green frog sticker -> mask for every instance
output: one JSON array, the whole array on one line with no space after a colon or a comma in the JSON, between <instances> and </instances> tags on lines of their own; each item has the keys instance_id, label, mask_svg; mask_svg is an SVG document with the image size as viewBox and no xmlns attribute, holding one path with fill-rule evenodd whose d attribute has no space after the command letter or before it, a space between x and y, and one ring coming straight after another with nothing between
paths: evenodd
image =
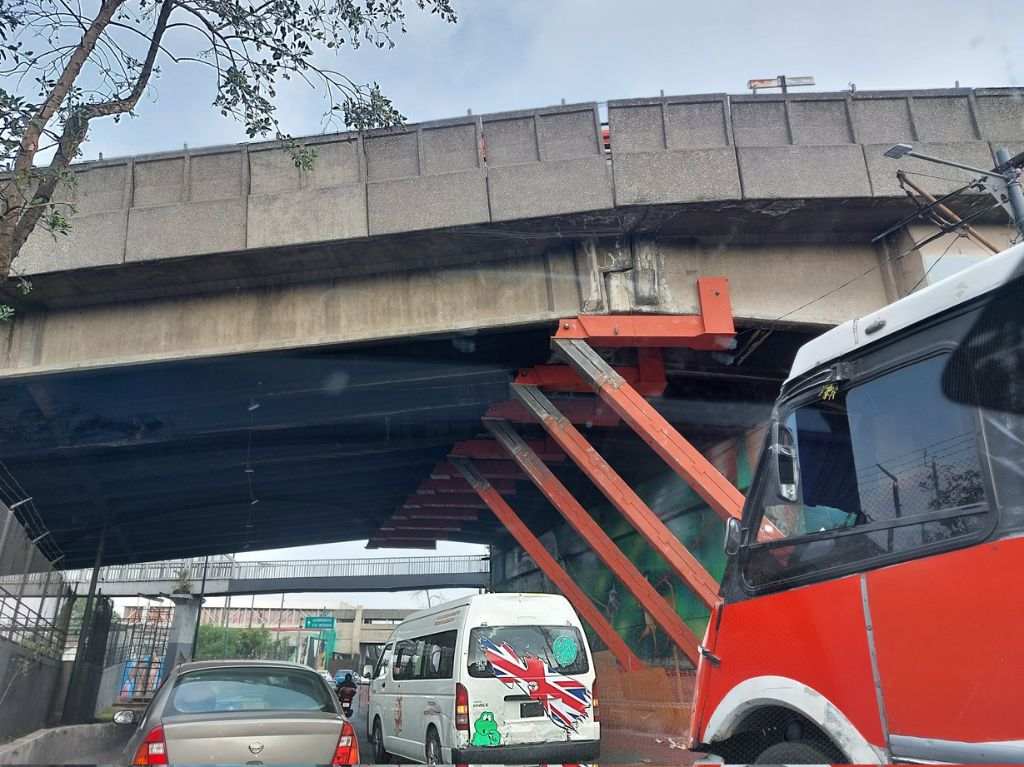
<instances>
[{"instance_id":1,"label":"green frog sticker","mask_svg":"<svg viewBox=\"0 0 1024 767\"><path fill-rule=\"evenodd\" d=\"M501 737L493 713L489 711L484 711L474 723L474 732L471 739L471 745L475 746L486 747L498 746L501 742Z\"/></svg>"}]
</instances>

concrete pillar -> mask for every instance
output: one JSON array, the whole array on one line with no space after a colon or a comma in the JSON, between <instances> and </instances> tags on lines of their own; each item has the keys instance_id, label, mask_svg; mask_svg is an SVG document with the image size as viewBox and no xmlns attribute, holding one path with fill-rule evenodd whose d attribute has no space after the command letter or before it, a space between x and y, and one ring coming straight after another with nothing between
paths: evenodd
<instances>
[{"instance_id":1,"label":"concrete pillar","mask_svg":"<svg viewBox=\"0 0 1024 767\"><path fill-rule=\"evenodd\" d=\"M353 665L355 673L361 673L361 669L362 659L360 651L361 629L363 621L363 606L359 605L355 610L351 638L351 655L356 659Z\"/></svg>"},{"instance_id":2,"label":"concrete pillar","mask_svg":"<svg viewBox=\"0 0 1024 767\"><path fill-rule=\"evenodd\" d=\"M161 672L161 677L166 679L167 674L178 664L192 659L194 651L195 631L199 616L202 600L199 596L175 594L170 597L174 605L172 623L169 631L166 652Z\"/></svg>"}]
</instances>

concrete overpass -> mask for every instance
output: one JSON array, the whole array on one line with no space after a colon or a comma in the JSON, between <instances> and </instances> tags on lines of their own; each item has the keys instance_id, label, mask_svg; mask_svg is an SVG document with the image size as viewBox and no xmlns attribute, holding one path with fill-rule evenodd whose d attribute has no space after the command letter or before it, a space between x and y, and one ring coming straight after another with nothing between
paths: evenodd
<instances>
[{"instance_id":1,"label":"concrete overpass","mask_svg":"<svg viewBox=\"0 0 1024 767\"><path fill-rule=\"evenodd\" d=\"M202 561L184 560L102 567L98 579L98 590L108 597L147 596L166 596L177 593L212 596L322 592L378 592L447 588L481 588L489 586L489 558L480 556L430 556L424 557L274 561L215 561L204 565ZM73 570L62 572L64 584L80 595L87 591L92 570ZM22 593L28 597L38 597L47 583L45 574L37 573L26 580ZM18 589L22 578L3 578L0 582L13 592Z\"/></svg>"},{"instance_id":2,"label":"concrete overpass","mask_svg":"<svg viewBox=\"0 0 1024 767\"><path fill-rule=\"evenodd\" d=\"M894 177L897 167L943 177L920 180L937 195L968 177L881 156L892 142L913 142L923 152L988 167L997 143L1019 152L1024 109L1020 89L960 90L741 96L717 94L608 102L609 147L604 145L599 104L585 104L461 118L386 131L310 138L319 155L312 172L299 172L279 145L257 143L81 164L76 187L65 192L78 208L68 239L35 234L19 267L35 285L28 297L8 285L8 300L19 309L0 355L0 455L31 496L70 566L88 566L105 538L103 561L115 563L371 537L418 487L451 479L434 473L456 442L481 436L480 416L506 398L515 370L547 362L554 322L583 313L687 314L698 310L697 276L728 277L739 334L735 351L666 353L666 386L657 408L701 449L761 423L797 345L827 325L870 311L926 282L939 245L916 246L911 229L873 246L870 239L913 209ZM664 471L632 434L597 423L588 436L631 483ZM497 468L525 519L541 533L554 523L550 507L521 474ZM440 526L435 537L491 543L503 529L485 509L464 523ZM572 466L555 469L584 503L601 495ZM978 220L995 240L1009 236L999 212ZM958 243L953 253L973 259L969 246Z\"/></svg>"}]
</instances>

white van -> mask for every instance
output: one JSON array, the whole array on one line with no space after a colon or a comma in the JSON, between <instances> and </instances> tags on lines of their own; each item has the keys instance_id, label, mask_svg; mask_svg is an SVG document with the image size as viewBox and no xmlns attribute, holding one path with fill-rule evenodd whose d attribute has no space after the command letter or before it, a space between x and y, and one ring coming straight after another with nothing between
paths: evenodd
<instances>
[{"instance_id":1,"label":"white van","mask_svg":"<svg viewBox=\"0 0 1024 767\"><path fill-rule=\"evenodd\" d=\"M583 763L598 759L600 730L593 661L581 622L567 600L561 595L503 593L476 595L415 613L396 627L378 661L370 683L367 726L377 763L386 762L388 755L429 764L502 763Z\"/></svg>"}]
</instances>

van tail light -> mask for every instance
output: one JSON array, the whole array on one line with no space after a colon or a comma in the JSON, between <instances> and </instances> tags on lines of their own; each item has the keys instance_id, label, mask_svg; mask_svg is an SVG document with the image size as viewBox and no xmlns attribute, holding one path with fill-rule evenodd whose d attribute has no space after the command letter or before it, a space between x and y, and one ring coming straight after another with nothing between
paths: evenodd
<instances>
[{"instance_id":1,"label":"van tail light","mask_svg":"<svg viewBox=\"0 0 1024 767\"><path fill-rule=\"evenodd\" d=\"M598 694L598 685L596 679L592 685L592 699L591 703L593 720L596 724L600 722L600 708Z\"/></svg>"},{"instance_id":2,"label":"van tail light","mask_svg":"<svg viewBox=\"0 0 1024 767\"><path fill-rule=\"evenodd\" d=\"M456 683L455 690L455 730L468 732L470 730L469 701L468 690L460 683Z\"/></svg>"},{"instance_id":3,"label":"van tail light","mask_svg":"<svg viewBox=\"0 0 1024 767\"><path fill-rule=\"evenodd\" d=\"M346 720L342 726L341 731L332 761L332 767L345 767L359 763L360 759L358 741L354 731L350 723Z\"/></svg>"},{"instance_id":4,"label":"van tail light","mask_svg":"<svg viewBox=\"0 0 1024 767\"><path fill-rule=\"evenodd\" d=\"M163 727L158 725L149 732L137 749L132 762L132 766L168 765L166 742L164 736Z\"/></svg>"}]
</instances>

